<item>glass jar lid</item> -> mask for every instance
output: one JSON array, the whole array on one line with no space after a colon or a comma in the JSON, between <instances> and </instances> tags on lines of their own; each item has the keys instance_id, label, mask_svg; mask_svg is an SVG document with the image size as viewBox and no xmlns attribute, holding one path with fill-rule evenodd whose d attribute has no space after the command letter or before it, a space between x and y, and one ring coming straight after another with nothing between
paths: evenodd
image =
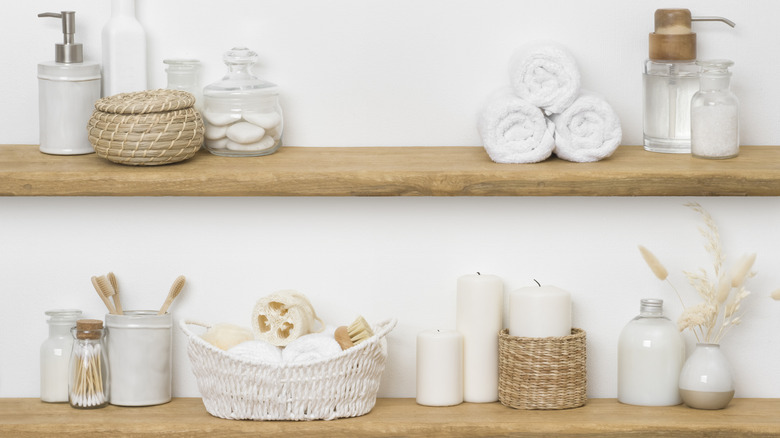
<instances>
[{"instance_id":1,"label":"glass jar lid","mask_svg":"<svg viewBox=\"0 0 780 438\"><path fill-rule=\"evenodd\" d=\"M265 96L278 94L278 87L273 83L264 80L252 75L251 68L257 62L258 54L245 47L235 47L224 53L223 60L228 67L228 72L220 81L210 84L204 88L204 95L210 97L218 97L222 96L229 97L239 95L247 95L260 94Z\"/></svg>"}]
</instances>

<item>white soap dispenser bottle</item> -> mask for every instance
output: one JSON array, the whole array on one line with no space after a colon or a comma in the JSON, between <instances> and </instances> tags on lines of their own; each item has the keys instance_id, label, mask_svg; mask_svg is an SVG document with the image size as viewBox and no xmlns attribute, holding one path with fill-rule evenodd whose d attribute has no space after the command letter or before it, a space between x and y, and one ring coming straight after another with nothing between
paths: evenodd
<instances>
[{"instance_id":1,"label":"white soap dispenser bottle","mask_svg":"<svg viewBox=\"0 0 780 438\"><path fill-rule=\"evenodd\" d=\"M38 64L39 102L39 134L40 152L57 155L75 155L93 153L94 149L89 141L86 127L94 109L94 104L100 97L100 64L83 61L83 45L75 43L75 11L63 11L59 13L40 13L37 17L49 17L61 19L64 38L63 44L55 44L55 60Z\"/></svg>"},{"instance_id":2,"label":"white soap dispenser bottle","mask_svg":"<svg viewBox=\"0 0 780 438\"><path fill-rule=\"evenodd\" d=\"M135 15L135 0L111 0L111 16L102 31L103 81L103 96L109 96L121 93L147 90L146 33Z\"/></svg>"}]
</instances>

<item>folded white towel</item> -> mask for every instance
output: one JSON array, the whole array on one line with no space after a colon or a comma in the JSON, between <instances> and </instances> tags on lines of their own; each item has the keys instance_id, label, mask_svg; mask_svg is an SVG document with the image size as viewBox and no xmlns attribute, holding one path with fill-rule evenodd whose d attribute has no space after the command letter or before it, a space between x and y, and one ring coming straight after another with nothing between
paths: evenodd
<instances>
[{"instance_id":1,"label":"folded white towel","mask_svg":"<svg viewBox=\"0 0 780 438\"><path fill-rule=\"evenodd\" d=\"M282 360L282 352L280 348L262 340L250 340L237 345L227 350L229 353L254 362L263 363L280 363Z\"/></svg>"},{"instance_id":2,"label":"folded white towel","mask_svg":"<svg viewBox=\"0 0 780 438\"><path fill-rule=\"evenodd\" d=\"M560 114L552 116L555 127L555 145L554 153L561 159L577 162L595 162L610 156L617 149L622 139L622 132L620 120L614 110L603 97L591 92L583 92L570 107Z\"/></svg>"},{"instance_id":3,"label":"folded white towel","mask_svg":"<svg viewBox=\"0 0 780 438\"><path fill-rule=\"evenodd\" d=\"M554 125L547 119L539 108L512 94L511 90L503 89L493 94L479 116L478 127L485 149L492 160L498 163L533 163L543 161L551 155L554 145Z\"/></svg>"},{"instance_id":4,"label":"folded white towel","mask_svg":"<svg viewBox=\"0 0 780 438\"><path fill-rule=\"evenodd\" d=\"M547 44L517 50L510 61L510 83L515 93L521 98L542 109L548 114L560 113L573 103L580 90L581 76L575 60L571 54L563 47L555 44Z\"/></svg>"},{"instance_id":5,"label":"folded white towel","mask_svg":"<svg viewBox=\"0 0 780 438\"><path fill-rule=\"evenodd\" d=\"M306 363L328 358L337 355L343 351L334 337L335 327L328 327L323 332L301 336L290 343L282 350L282 360L287 363Z\"/></svg>"}]
</instances>

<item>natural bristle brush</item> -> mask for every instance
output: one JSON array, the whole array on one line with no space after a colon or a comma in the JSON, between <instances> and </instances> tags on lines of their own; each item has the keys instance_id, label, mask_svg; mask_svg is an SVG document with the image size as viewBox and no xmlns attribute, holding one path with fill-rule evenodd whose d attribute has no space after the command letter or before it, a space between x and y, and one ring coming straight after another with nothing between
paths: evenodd
<instances>
[{"instance_id":1,"label":"natural bristle brush","mask_svg":"<svg viewBox=\"0 0 780 438\"><path fill-rule=\"evenodd\" d=\"M173 301L179 294L184 286L185 282L185 278L182 274L181 276L177 277L171 287L164 303L160 310L158 311L158 315L162 315L166 313L169 307Z\"/></svg>"},{"instance_id":2,"label":"natural bristle brush","mask_svg":"<svg viewBox=\"0 0 780 438\"><path fill-rule=\"evenodd\" d=\"M109 300L108 296L113 295L113 289L107 279L103 276L100 277L92 276L91 281L93 285L99 296L106 306L110 314L116 314L116 310Z\"/></svg>"},{"instance_id":3,"label":"natural bristle brush","mask_svg":"<svg viewBox=\"0 0 780 438\"><path fill-rule=\"evenodd\" d=\"M334 333L335 338L343 350L350 348L366 340L374 335L374 333L367 322L362 316L358 316L356 320L352 322L349 326L341 326L336 329Z\"/></svg>"},{"instance_id":4,"label":"natural bristle brush","mask_svg":"<svg viewBox=\"0 0 780 438\"><path fill-rule=\"evenodd\" d=\"M114 292L112 297L116 312L116 314L123 315L123 309L121 304L118 285L116 277L113 272L109 272L106 276Z\"/></svg>"}]
</instances>

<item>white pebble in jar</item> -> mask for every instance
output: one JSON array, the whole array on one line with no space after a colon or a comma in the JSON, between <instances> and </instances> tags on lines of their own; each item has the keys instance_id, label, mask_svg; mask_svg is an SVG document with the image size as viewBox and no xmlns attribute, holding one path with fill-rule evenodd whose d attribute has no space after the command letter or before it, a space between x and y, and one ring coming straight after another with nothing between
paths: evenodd
<instances>
[{"instance_id":1,"label":"white pebble in jar","mask_svg":"<svg viewBox=\"0 0 780 438\"><path fill-rule=\"evenodd\" d=\"M227 129L226 134L227 138L234 142L244 144L250 144L259 142L265 135L265 129L257 125L246 122L240 122L232 125Z\"/></svg>"},{"instance_id":2,"label":"white pebble in jar","mask_svg":"<svg viewBox=\"0 0 780 438\"><path fill-rule=\"evenodd\" d=\"M273 138L269 136L265 136L258 142L250 144L243 144L235 142L228 140L226 144L227 149L237 151L258 151L270 149L274 146L275 142Z\"/></svg>"},{"instance_id":3,"label":"white pebble in jar","mask_svg":"<svg viewBox=\"0 0 780 438\"><path fill-rule=\"evenodd\" d=\"M209 124L219 126L224 126L237 121L241 119L241 115L237 113L233 113L229 112L225 113L217 112L204 111L202 114L204 118Z\"/></svg>"},{"instance_id":4,"label":"white pebble in jar","mask_svg":"<svg viewBox=\"0 0 780 438\"><path fill-rule=\"evenodd\" d=\"M208 148L215 149L223 149L227 148L227 143L229 140L225 137L222 138L214 140L207 139L205 140L205 144Z\"/></svg>"},{"instance_id":5,"label":"white pebble in jar","mask_svg":"<svg viewBox=\"0 0 780 438\"><path fill-rule=\"evenodd\" d=\"M217 126L206 123L205 126L205 138L208 140L217 140L225 137L227 132L227 126Z\"/></svg>"},{"instance_id":6,"label":"white pebble in jar","mask_svg":"<svg viewBox=\"0 0 780 438\"><path fill-rule=\"evenodd\" d=\"M279 113L276 112L262 113L247 112L242 115L243 119L250 123L261 127L267 130L271 129L279 125L281 121L281 117Z\"/></svg>"}]
</instances>

